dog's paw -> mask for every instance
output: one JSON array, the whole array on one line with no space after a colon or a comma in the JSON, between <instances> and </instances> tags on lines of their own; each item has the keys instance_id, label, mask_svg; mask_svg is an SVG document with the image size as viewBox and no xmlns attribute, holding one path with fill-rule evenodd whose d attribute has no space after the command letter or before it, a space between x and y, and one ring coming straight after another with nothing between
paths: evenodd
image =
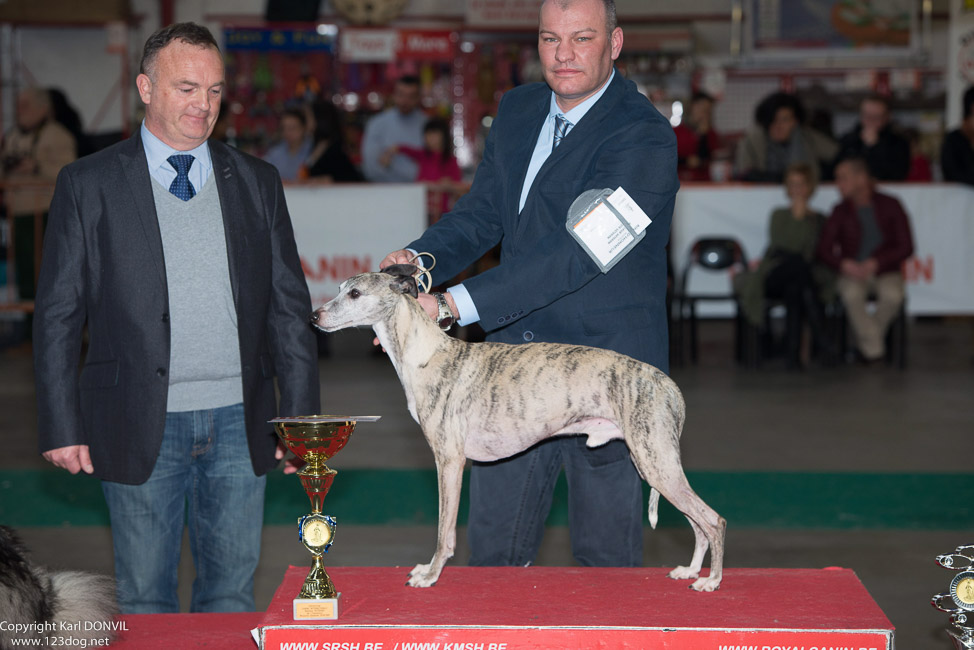
<instances>
[{"instance_id":1,"label":"dog's paw","mask_svg":"<svg viewBox=\"0 0 974 650\"><path fill-rule=\"evenodd\" d=\"M690 587L692 589L699 592L712 592L718 590L721 582L720 578L706 577L708 578L700 578L693 583Z\"/></svg>"},{"instance_id":2,"label":"dog's paw","mask_svg":"<svg viewBox=\"0 0 974 650\"><path fill-rule=\"evenodd\" d=\"M438 579L439 575L431 570L431 564L419 564L410 572L407 586L423 588L433 586Z\"/></svg>"},{"instance_id":3,"label":"dog's paw","mask_svg":"<svg viewBox=\"0 0 974 650\"><path fill-rule=\"evenodd\" d=\"M423 574L428 572L431 565L429 564L418 564L409 572L408 576L412 577L415 575Z\"/></svg>"},{"instance_id":4,"label":"dog's paw","mask_svg":"<svg viewBox=\"0 0 974 650\"><path fill-rule=\"evenodd\" d=\"M678 566L668 574L669 578L677 580L692 579L698 578L700 572L694 570L690 567Z\"/></svg>"}]
</instances>

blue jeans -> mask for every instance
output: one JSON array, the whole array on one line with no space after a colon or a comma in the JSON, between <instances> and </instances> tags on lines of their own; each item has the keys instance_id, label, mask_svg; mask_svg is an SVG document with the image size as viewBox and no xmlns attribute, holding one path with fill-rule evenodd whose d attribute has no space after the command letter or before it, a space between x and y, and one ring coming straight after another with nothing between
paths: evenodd
<instances>
[{"instance_id":1,"label":"blue jeans","mask_svg":"<svg viewBox=\"0 0 974 650\"><path fill-rule=\"evenodd\" d=\"M254 610L253 581L259 558L266 477L256 477L251 463L246 434L242 404L209 410L167 413L161 448L153 472L143 485L131 485L102 481L111 520L119 604L123 613L178 613L177 576L183 532L188 510L189 538L196 574L192 590L191 612L234 612Z\"/></svg>"},{"instance_id":2,"label":"blue jeans","mask_svg":"<svg viewBox=\"0 0 974 650\"><path fill-rule=\"evenodd\" d=\"M572 436L547 440L514 457L491 463L474 463L471 470L468 536L472 552L469 564L473 566L524 566L534 562L544 531L544 524L550 510L555 482L563 467L568 485L570 535L573 555L581 566L640 566L642 562L642 518L645 512L642 481L630 459L628 449L623 441L616 440L594 449L586 448L586 436Z\"/></svg>"}]
</instances>

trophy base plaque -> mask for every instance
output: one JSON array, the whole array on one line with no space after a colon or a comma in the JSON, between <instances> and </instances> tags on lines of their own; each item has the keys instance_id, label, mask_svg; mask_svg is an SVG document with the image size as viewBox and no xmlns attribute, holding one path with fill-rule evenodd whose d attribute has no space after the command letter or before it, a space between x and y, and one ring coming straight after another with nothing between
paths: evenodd
<instances>
[{"instance_id":1,"label":"trophy base plaque","mask_svg":"<svg viewBox=\"0 0 974 650\"><path fill-rule=\"evenodd\" d=\"M338 593L334 598L314 599L295 598L293 601L293 620L298 621L325 620L335 620L338 618L339 602L342 593Z\"/></svg>"}]
</instances>

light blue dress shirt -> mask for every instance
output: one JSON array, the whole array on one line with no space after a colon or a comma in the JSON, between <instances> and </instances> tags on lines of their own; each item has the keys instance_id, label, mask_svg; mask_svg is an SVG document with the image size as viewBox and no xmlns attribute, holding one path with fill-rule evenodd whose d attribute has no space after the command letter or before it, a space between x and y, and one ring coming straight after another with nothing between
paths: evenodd
<instances>
[{"instance_id":1,"label":"light blue dress shirt","mask_svg":"<svg viewBox=\"0 0 974 650\"><path fill-rule=\"evenodd\" d=\"M428 117L422 110L417 109L404 116L398 109L393 107L371 118L366 125L361 145L362 169L365 176L370 182L416 182L419 167L412 159L402 154L393 155L389 167L382 166L379 161L383 153L393 145L406 145L418 148L423 148L424 137L423 133Z\"/></svg>"},{"instance_id":2,"label":"light blue dress shirt","mask_svg":"<svg viewBox=\"0 0 974 650\"><path fill-rule=\"evenodd\" d=\"M607 81L596 93L564 114L557 104L556 95L552 91L549 111L538 137L525 177L519 201L519 213L523 208L532 185L539 171L551 153L554 135L555 116L562 115L571 125L565 135L577 124L602 96L616 74L614 68ZM478 311L468 291L462 283L448 289L456 305L459 316L458 321L460 325L469 325L480 320Z\"/></svg>"},{"instance_id":3,"label":"light blue dress shirt","mask_svg":"<svg viewBox=\"0 0 974 650\"><path fill-rule=\"evenodd\" d=\"M178 151L163 142L150 132L143 121L141 128L141 136L146 155L150 176L168 190L177 175L175 168L167 161L168 157L175 154L188 154L193 155L195 159L187 174L197 194L203 188L212 171L212 163L208 146L206 142L189 151Z\"/></svg>"},{"instance_id":4,"label":"light blue dress shirt","mask_svg":"<svg viewBox=\"0 0 974 650\"><path fill-rule=\"evenodd\" d=\"M276 167L283 181L299 181L300 169L311 153L313 145L311 137L306 137L295 154L291 154L287 143L282 141L273 146L264 154L263 159Z\"/></svg>"}]
</instances>

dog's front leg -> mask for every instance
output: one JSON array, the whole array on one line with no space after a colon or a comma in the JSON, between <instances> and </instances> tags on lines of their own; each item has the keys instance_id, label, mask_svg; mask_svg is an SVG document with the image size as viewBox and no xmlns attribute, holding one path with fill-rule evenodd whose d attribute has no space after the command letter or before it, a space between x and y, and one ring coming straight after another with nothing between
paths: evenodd
<instances>
[{"instance_id":1,"label":"dog's front leg","mask_svg":"<svg viewBox=\"0 0 974 650\"><path fill-rule=\"evenodd\" d=\"M414 587L429 587L436 583L445 564L453 555L455 550L457 517L461 491L464 454L458 450L451 455L443 453L436 453L439 495L439 512L437 546L430 564L419 564L410 572L407 584Z\"/></svg>"}]
</instances>

